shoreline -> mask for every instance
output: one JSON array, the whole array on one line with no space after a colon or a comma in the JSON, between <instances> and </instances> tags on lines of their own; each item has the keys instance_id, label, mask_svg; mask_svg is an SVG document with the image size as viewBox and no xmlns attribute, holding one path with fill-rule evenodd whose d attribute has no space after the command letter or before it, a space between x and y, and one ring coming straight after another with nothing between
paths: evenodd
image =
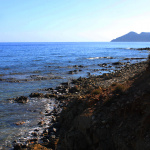
<instances>
[{"instance_id":1,"label":"shoreline","mask_svg":"<svg viewBox=\"0 0 150 150\"><path fill-rule=\"evenodd\" d=\"M142 72L145 71L147 65L147 61L129 65L127 64L126 63L125 67L115 72L92 77L86 78L79 78L72 81L73 86L69 86L71 85L68 83L62 83L61 86L57 87L54 89L50 88L45 90L51 93L50 95L47 95L47 98L54 97L60 102L59 108L61 108L63 112L59 113L58 112L57 108L53 110L53 111L46 114L47 115L53 115L52 120L52 125L43 131L40 142L38 141L36 136L38 135L35 130L35 138L25 142L24 144L20 143L15 143L14 146L14 150L17 149L30 148L35 146L46 148L46 147L50 148L55 149L59 140L60 134L62 135L65 134L61 131L65 128L60 125L65 123L62 121L64 117L62 116L66 115L65 109L66 110L70 108L70 107L74 107L70 105L76 104L79 100L87 98L85 95L89 94L91 92L95 89L101 87L106 90L106 89L114 83L117 84L121 84L126 82L134 77L135 77ZM87 108L87 104L84 104L83 108L76 114L78 114L86 108ZM59 93L65 93L60 95L55 94L54 96L54 92ZM35 97L43 97L37 94ZM71 121L74 119L72 118L69 120L71 124ZM88 105L93 105L88 102ZM41 124L38 125L42 125L42 121ZM76 109L78 109L77 106ZM46 95L43 96L45 97Z\"/></svg>"}]
</instances>

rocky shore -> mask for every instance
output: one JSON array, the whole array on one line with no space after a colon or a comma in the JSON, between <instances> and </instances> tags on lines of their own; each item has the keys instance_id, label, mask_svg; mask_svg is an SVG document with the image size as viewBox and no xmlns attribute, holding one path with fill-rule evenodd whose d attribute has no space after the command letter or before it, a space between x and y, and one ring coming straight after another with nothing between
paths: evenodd
<instances>
[{"instance_id":1,"label":"rocky shore","mask_svg":"<svg viewBox=\"0 0 150 150\"><path fill-rule=\"evenodd\" d=\"M100 149L105 150L141 150L145 149L146 150L150 149L150 126L149 128L150 120L150 103L149 99L150 95L150 66L149 61L150 60L130 65L128 63L123 67L111 73L107 73L99 76L91 76L88 78L79 78L69 83L63 83L55 89L50 88L45 90L47 94L39 93L31 93L29 97L51 98L55 98L58 103L57 107L51 112L47 111L45 115L52 116L51 122L49 123L49 127L45 128L43 132L39 135L37 130L32 133L33 138L22 143L14 142L14 150L37 150L41 149L45 150L49 149L66 150L96 150ZM20 102L23 98L23 103L28 101L28 98L20 97L12 100ZM45 122L41 121L38 125L43 126ZM121 65L120 63L115 65Z\"/></svg>"}]
</instances>

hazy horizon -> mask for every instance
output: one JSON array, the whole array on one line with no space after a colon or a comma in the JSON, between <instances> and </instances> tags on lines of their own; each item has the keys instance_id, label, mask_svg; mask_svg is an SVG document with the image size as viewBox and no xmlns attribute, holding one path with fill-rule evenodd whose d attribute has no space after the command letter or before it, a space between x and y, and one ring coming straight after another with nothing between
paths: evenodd
<instances>
[{"instance_id":1,"label":"hazy horizon","mask_svg":"<svg viewBox=\"0 0 150 150\"><path fill-rule=\"evenodd\" d=\"M128 33L128 32L133 31L137 33L146 32L150 32L149 19L150 13L149 9L150 1L146 0L111 0L107 1L97 0L90 1L92 0L71 0L73 1L65 0L59 0L55 1L51 0L25 0L27 1L19 0L4 0L6 1L0 0L0 17L1 21L0 30L0 42L110 42L111 40Z\"/></svg>"}]
</instances>

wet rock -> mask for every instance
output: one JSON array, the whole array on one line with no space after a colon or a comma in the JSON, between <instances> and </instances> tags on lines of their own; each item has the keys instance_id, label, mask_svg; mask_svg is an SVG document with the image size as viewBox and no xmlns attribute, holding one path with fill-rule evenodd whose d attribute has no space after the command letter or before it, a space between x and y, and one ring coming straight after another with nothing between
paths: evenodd
<instances>
[{"instance_id":1,"label":"wet rock","mask_svg":"<svg viewBox=\"0 0 150 150\"><path fill-rule=\"evenodd\" d=\"M41 121L37 124L40 125L44 125L46 123L43 121Z\"/></svg>"},{"instance_id":2,"label":"wet rock","mask_svg":"<svg viewBox=\"0 0 150 150\"><path fill-rule=\"evenodd\" d=\"M3 81L2 77L1 79L0 77L0 81Z\"/></svg>"},{"instance_id":3,"label":"wet rock","mask_svg":"<svg viewBox=\"0 0 150 150\"><path fill-rule=\"evenodd\" d=\"M73 71L69 71L68 74L74 74L74 72Z\"/></svg>"},{"instance_id":4,"label":"wet rock","mask_svg":"<svg viewBox=\"0 0 150 150\"><path fill-rule=\"evenodd\" d=\"M88 74L86 75L91 76L91 73L89 72L86 73Z\"/></svg>"},{"instance_id":5,"label":"wet rock","mask_svg":"<svg viewBox=\"0 0 150 150\"><path fill-rule=\"evenodd\" d=\"M150 47L145 47L147 48L139 48L135 50L150 50Z\"/></svg>"},{"instance_id":6,"label":"wet rock","mask_svg":"<svg viewBox=\"0 0 150 150\"><path fill-rule=\"evenodd\" d=\"M54 135L51 135L51 138L54 139L56 138L56 135L52 134Z\"/></svg>"},{"instance_id":7,"label":"wet rock","mask_svg":"<svg viewBox=\"0 0 150 150\"><path fill-rule=\"evenodd\" d=\"M78 73L78 70L75 70L72 72L77 73Z\"/></svg>"},{"instance_id":8,"label":"wet rock","mask_svg":"<svg viewBox=\"0 0 150 150\"><path fill-rule=\"evenodd\" d=\"M54 98L58 96L54 94L50 94L48 93L43 96L46 98L50 98L54 97Z\"/></svg>"},{"instance_id":9,"label":"wet rock","mask_svg":"<svg viewBox=\"0 0 150 150\"><path fill-rule=\"evenodd\" d=\"M45 110L45 113L50 113L52 111L48 110Z\"/></svg>"},{"instance_id":10,"label":"wet rock","mask_svg":"<svg viewBox=\"0 0 150 150\"><path fill-rule=\"evenodd\" d=\"M119 62L116 62L112 63L112 65L122 65L124 63Z\"/></svg>"},{"instance_id":11,"label":"wet rock","mask_svg":"<svg viewBox=\"0 0 150 150\"><path fill-rule=\"evenodd\" d=\"M102 67L106 67L108 65L105 63L101 64L98 64L98 66Z\"/></svg>"},{"instance_id":12,"label":"wet rock","mask_svg":"<svg viewBox=\"0 0 150 150\"><path fill-rule=\"evenodd\" d=\"M18 97L14 99L17 103L25 103L29 102L29 101L28 97L22 96Z\"/></svg>"},{"instance_id":13,"label":"wet rock","mask_svg":"<svg viewBox=\"0 0 150 150\"><path fill-rule=\"evenodd\" d=\"M51 88L48 88L43 90L47 91L53 91L55 89Z\"/></svg>"},{"instance_id":14,"label":"wet rock","mask_svg":"<svg viewBox=\"0 0 150 150\"><path fill-rule=\"evenodd\" d=\"M20 143L16 143L14 146L14 150L21 150L22 146L22 144Z\"/></svg>"},{"instance_id":15,"label":"wet rock","mask_svg":"<svg viewBox=\"0 0 150 150\"><path fill-rule=\"evenodd\" d=\"M28 96L33 97L44 97L44 94L42 93L32 93Z\"/></svg>"},{"instance_id":16,"label":"wet rock","mask_svg":"<svg viewBox=\"0 0 150 150\"><path fill-rule=\"evenodd\" d=\"M74 65L73 67L77 68L78 66L79 65Z\"/></svg>"},{"instance_id":17,"label":"wet rock","mask_svg":"<svg viewBox=\"0 0 150 150\"><path fill-rule=\"evenodd\" d=\"M34 136L38 136L38 133L34 132L32 132L33 137Z\"/></svg>"},{"instance_id":18,"label":"wet rock","mask_svg":"<svg viewBox=\"0 0 150 150\"><path fill-rule=\"evenodd\" d=\"M46 129L42 132L45 133L47 134L48 133L48 129Z\"/></svg>"},{"instance_id":19,"label":"wet rock","mask_svg":"<svg viewBox=\"0 0 150 150\"><path fill-rule=\"evenodd\" d=\"M58 130L55 128L53 128L53 131L56 132Z\"/></svg>"},{"instance_id":20,"label":"wet rock","mask_svg":"<svg viewBox=\"0 0 150 150\"><path fill-rule=\"evenodd\" d=\"M147 59L145 58L126 58L123 60L136 60L143 59Z\"/></svg>"},{"instance_id":21,"label":"wet rock","mask_svg":"<svg viewBox=\"0 0 150 150\"><path fill-rule=\"evenodd\" d=\"M70 94L71 93L79 92L78 88L75 86L69 89Z\"/></svg>"},{"instance_id":22,"label":"wet rock","mask_svg":"<svg viewBox=\"0 0 150 150\"><path fill-rule=\"evenodd\" d=\"M56 120L57 122L56 117L54 117L53 115L52 122L56 122Z\"/></svg>"},{"instance_id":23,"label":"wet rock","mask_svg":"<svg viewBox=\"0 0 150 150\"><path fill-rule=\"evenodd\" d=\"M35 129L34 131L38 132L39 130L40 129Z\"/></svg>"},{"instance_id":24,"label":"wet rock","mask_svg":"<svg viewBox=\"0 0 150 150\"><path fill-rule=\"evenodd\" d=\"M13 124L17 125L22 125L26 122L22 121L20 121Z\"/></svg>"},{"instance_id":25,"label":"wet rock","mask_svg":"<svg viewBox=\"0 0 150 150\"><path fill-rule=\"evenodd\" d=\"M83 68L84 66L83 65L79 65L78 67Z\"/></svg>"}]
</instances>

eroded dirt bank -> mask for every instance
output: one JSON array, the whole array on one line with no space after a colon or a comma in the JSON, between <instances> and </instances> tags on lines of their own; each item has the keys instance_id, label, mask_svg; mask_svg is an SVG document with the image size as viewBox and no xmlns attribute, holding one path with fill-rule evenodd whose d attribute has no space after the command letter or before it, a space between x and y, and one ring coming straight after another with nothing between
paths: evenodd
<instances>
[{"instance_id":1,"label":"eroded dirt bank","mask_svg":"<svg viewBox=\"0 0 150 150\"><path fill-rule=\"evenodd\" d=\"M110 86L103 88L98 88L93 90L87 94L80 98L74 101L74 103L64 110L61 117L60 116L62 126L60 139L58 143L57 149L66 149L70 150L73 149L75 150L80 149L97 150L95 149L108 150L141 150L145 149L146 150L150 149L150 87L150 66L144 69L147 70L137 70L137 75L128 77L122 73L119 78L122 78L126 76L127 80L124 79L124 82L118 79L114 80L119 82L119 84L115 82ZM106 82L110 82L109 78ZM133 68L135 67L133 64Z\"/></svg>"}]
</instances>

